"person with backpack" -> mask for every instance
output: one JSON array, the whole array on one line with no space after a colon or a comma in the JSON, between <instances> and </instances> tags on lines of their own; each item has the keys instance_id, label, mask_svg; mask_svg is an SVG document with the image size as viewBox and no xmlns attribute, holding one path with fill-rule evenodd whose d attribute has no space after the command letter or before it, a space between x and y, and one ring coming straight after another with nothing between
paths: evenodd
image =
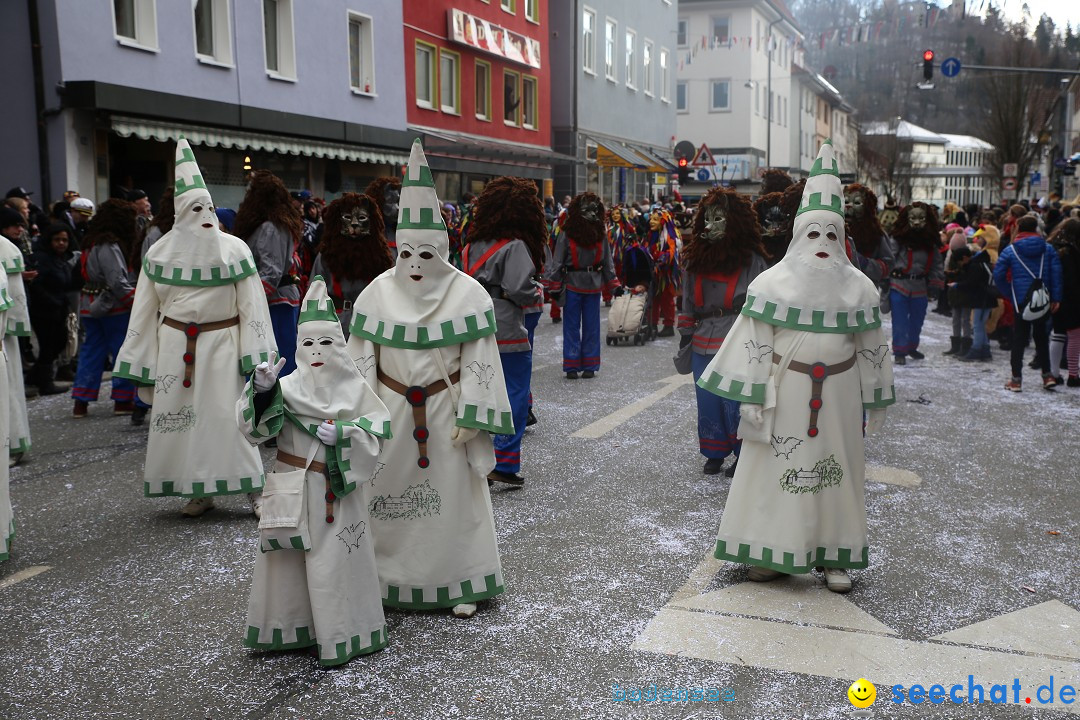
<instances>
[{"instance_id":1,"label":"person with backpack","mask_svg":"<svg viewBox=\"0 0 1080 720\"><path fill-rule=\"evenodd\" d=\"M1012 376L1004 388L1015 393L1022 390L1023 355L1030 335L1034 337L1036 362L1041 370L1044 390L1052 390L1057 384L1050 368L1048 346L1049 316L1058 310L1063 294L1062 266L1058 254L1037 231L1038 223L1036 217L1026 216L1019 219L1016 234L1009 246L1002 250L994 270L994 281L1002 296L1012 301L1015 312L1011 349Z\"/></svg>"}]
</instances>

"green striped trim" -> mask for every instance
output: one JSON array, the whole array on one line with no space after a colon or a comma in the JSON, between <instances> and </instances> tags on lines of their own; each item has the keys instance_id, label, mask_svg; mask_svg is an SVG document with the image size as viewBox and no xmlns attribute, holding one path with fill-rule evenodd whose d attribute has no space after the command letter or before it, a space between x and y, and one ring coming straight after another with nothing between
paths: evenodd
<instances>
[{"instance_id":1,"label":"green striped trim","mask_svg":"<svg viewBox=\"0 0 1080 720\"><path fill-rule=\"evenodd\" d=\"M31 331L30 327L20 320L15 320L13 319L8 321L6 331L6 335L20 337L28 337L31 335Z\"/></svg>"},{"instance_id":2,"label":"green striped trim","mask_svg":"<svg viewBox=\"0 0 1080 720\"><path fill-rule=\"evenodd\" d=\"M168 267L158 264L151 265L148 257L143 262L143 270L152 281L167 285L180 286L217 286L235 283L257 272L254 263L250 257L242 257L239 262L223 266L215 266L208 268Z\"/></svg>"},{"instance_id":3,"label":"green striped trim","mask_svg":"<svg viewBox=\"0 0 1080 720\"><path fill-rule=\"evenodd\" d=\"M14 302L8 293L7 288L0 288L0 311L4 311L9 310L13 306Z\"/></svg>"},{"instance_id":4,"label":"green striped trim","mask_svg":"<svg viewBox=\"0 0 1080 720\"><path fill-rule=\"evenodd\" d=\"M8 560L10 556L11 550L15 536L15 525L14 518L11 518L9 522L9 527L6 537L0 536L0 562Z\"/></svg>"},{"instance_id":5,"label":"green striped trim","mask_svg":"<svg viewBox=\"0 0 1080 720\"><path fill-rule=\"evenodd\" d=\"M782 316L778 304L748 294L741 313L771 325L810 332L848 334L879 328L881 323L879 306L873 305L853 311L837 311L833 313L817 310L811 311L811 320L807 322L802 320L803 312L801 308L789 307Z\"/></svg>"},{"instance_id":6,"label":"green striped trim","mask_svg":"<svg viewBox=\"0 0 1080 720\"><path fill-rule=\"evenodd\" d=\"M292 635L297 640L290 642L284 642L284 632L280 629L275 629L271 632L272 642L259 642L261 628L249 626L243 643L245 647L258 650L289 650L317 646L319 654L319 664L325 667L340 665L355 657L384 649L388 643L386 625L370 632L368 642L364 645L360 634L351 637L349 641L336 643L333 649L335 654L329 655L324 652L324 646L311 637L311 632L307 626L293 629Z\"/></svg>"},{"instance_id":7,"label":"green striped trim","mask_svg":"<svg viewBox=\"0 0 1080 720\"><path fill-rule=\"evenodd\" d=\"M244 390L244 395L247 400L247 406L241 411L242 418L247 426L246 430L253 438L260 439L275 437L281 430L285 419L284 414L283 395L279 383L275 383L273 390L275 396L268 408L264 411L258 426L253 422L255 413L253 400L255 394L253 381L247 381ZM265 427L265 432L258 431L260 426Z\"/></svg>"},{"instance_id":8,"label":"green striped trim","mask_svg":"<svg viewBox=\"0 0 1080 720\"><path fill-rule=\"evenodd\" d=\"M30 451L32 445L30 436L20 437L9 447L9 456L20 455L24 454Z\"/></svg>"},{"instance_id":9,"label":"green striped trim","mask_svg":"<svg viewBox=\"0 0 1080 720\"><path fill-rule=\"evenodd\" d=\"M140 367L138 375L133 370L130 363L126 361L121 361L112 373L114 377L121 377L143 385L153 386L156 381L151 375L151 369L144 367Z\"/></svg>"},{"instance_id":10,"label":"green striped trim","mask_svg":"<svg viewBox=\"0 0 1080 720\"><path fill-rule=\"evenodd\" d=\"M21 252L16 250L17 254L0 260L0 264L8 275L18 273L25 271L25 268Z\"/></svg>"},{"instance_id":11,"label":"green striped trim","mask_svg":"<svg viewBox=\"0 0 1080 720\"><path fill-rule=\"evenodd\" d=\"M429 166L421 164L415 167L419 170L419 179L413 180L409 177L410 173L414 168L410 167L409 170L402 179L402 188L409 187L421 187L434 188L433 176Z\"/></svg>"},{"instance_id":12,"label":"green striped trim","mask_svg":"<svg viewBox=\"0 0 1080 720\"><path fill-rule=\"evenodd\" d=\"M167 480L144 481L144 497L177 497L192 498L231 495L258 491L262 489L266 477L261 473L256 478L252 477L231 478L206 481L195 481L191 483L191 491L184 492L177 488L185 483L181 481Z\"/></svg>"},{"instance_id":13,"label":"green striped trim","mask_svg":"<svg viewBox=\"0 0 1080 720\"><path fill-rule=\"evenodd\" d=\"M473 591L471 579L460 582L461 596L450 598L450 587L442 586L435 588L437 600L433 602L424 600L424 590L420 588L411 588L411 598L407 600L401 598L401 588L394 585L387 585L383 601L383 606L395 608L424 610L451 607L459 604L479 601L493 597L505 591L505 586L498 583L497 576L493 574L485 576L485 589Z\"/></svg>"},{"instance_id":14,"label":"green striped trim","mask_svg":"<svg viewBox=\"0 0 1080 720\"><path fill-rule=\"evenodd\" d=\"M515 431L511 412L504 411L500 413L500 418L497 423L495 417L497 411L493 408L486 408L486 419L482 421L479 417L484 411L474 404L466 404L462 415L456 419L455 426L485 430L495 434L514 434Z\"/></svg>"},{"instance_id":15,"label":"green striped trim","mask_svg":"<svg viewBox=\"0 0 1080 720\"><path fill-rule=\"evenodd\" d=\"M747 390L748 381L734 379L713 371L707 374L703 374L697 382L698 386L707 391L719 396L735 401L763 405L765 401L767 382L749 382L749 390Z\"/></svg>"},{"instance_id":16,"label":"green striped trim","mask_svg":"<svg viewBox=\"0 0 1080 720\"><path fill-rule=\"evenodd\" d=\"M819 155L812 166L810 173L810 177L825 175L831 175L839 178L838 161L833 156L831 167L825 167L823 160L825 158ZM827 142L822 144L832 144Z\"/></svg>"},{"instance_id":17,"label":"green striped trim","mask_svg":"<svg viewBox=\"0 0 1080 720\"><path fill-rule=\"evenodd\" d=\"M392 437L390 420L384 420L381 424L381 428L376 429L374 423L369 419L364 417L354 421L337 421L339 443L343 441L348 441L348 438L344 438L342 428L345 426L357 426L364 430L370 434L383 439L391 439Z\"/></svg>"},{"instance_id":18,"label":"green striped trim","mask_svg":"<svg viewBox=\"0 0 1080 720\"><path fill-rule=\"evenodd\" d=\"M270 362L270 351L263 351L256 355L246 355L240 358L239 363L239 371L241 375L247 375L254 372L256 366L262 362Z\"/></svg>"},{"instance_id":19,"label":"green striped trim","mask_svg":"<svg viewBox=\"0 0 1080 720\"><path fill-rule=\"evenodd\" d=\"M889 385L887 397L883 388L874 388L874 395L873 400L868 402L864 400L863 405L863 409L878 409L888 407L896 402L894 385Z\"/></svg>"},{"instance_id":20,"label":"green striped trim","mask_svg":"<svg viewBox=\"0 0 1080 720\"><path fill-rule=\"evenodd\" d=\"M405 230L429 230L447 232L446 227L443 222L441 214L431 207L424 207L416 208L405 206L400 206L400 218L397 227L398 231Z\"/></svg>"},{"instance_id":21,"label":"green striped trim","mask_svg":"<svg viewBox=\"0 0 1080 720\"><path fill-rule=\"evenodd\" d=\"M455 320L447 320L436 326L416 326L411 328L399 323L388 323L355 311L350 329L350 334L380 345L406 349L427 349L459 344L496 334L496 322L493 308L489 308L484 313L482 318L474 314ZM465 328L462 332L455 328L455 324L464 324Z\"/></svg>"},{"instance_id":22,"label":"green striped trim","mask_svg":"<svg viewBox=\"0 0 1080 720\"><path fill-rule=\"evenodd\" d=\"M336 313L332 306L328 308L317 299L306 301L298 316L298 324L311 321L324 321L328 322L339 323L339 319Z\"/></svg>"},{"instance_id":23,"label":"green striped trim","mask_svg":"<svg viewBox=\"0 0 1080 720\"><path fill-rule=\"evenodd\" d=\"M279 550L292 550L311 551L310 543L305 541L304 536L296 535L288 538L289 545L282 545L280 541L276 538L271 538L264 540L260 543L260 551L264 553Z\"/></svg>"},{"instance_id":24,"label":"green striped trim","mask_svg":"<svg viewBox=\"0 0 1080 720\"><path fill-rule=\"evenodd\" d=\"M767 547L761 548L761 557L753 557L749 544L739 543L737 553L728 552L726 541L718 539L714 554L715 558L732 562L753 565L791 574L803 574L811 572L815 567L825 567L855 569L864 569L868 567L868 547L862 548L860 559L852 559L853 553L850 548L835 548L835 553L824 547L819 547L812 551L807 551L803 564L796 564L795 553L786 552L782 553L783 560L778 562L776 556L780 554ZM826 559L828 554L834 554L837 559Z\"/></svg>"}]
</instances>

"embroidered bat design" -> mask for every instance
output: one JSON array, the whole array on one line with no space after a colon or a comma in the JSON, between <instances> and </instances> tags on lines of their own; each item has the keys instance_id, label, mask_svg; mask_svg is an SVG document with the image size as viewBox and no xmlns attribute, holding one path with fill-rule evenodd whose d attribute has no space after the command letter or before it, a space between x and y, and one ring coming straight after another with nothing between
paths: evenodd
<instances>
[{"instance_id":1,"label":"embroidered bat design","mask_svg":"<svg viewBox=\"0 0 1080 720\"><path fill-rule=\"evenodd\" d=\"M376 362L374 354L371 355L355 359L354 362L357 368L364 377L366 377L371 368L375 366Z\"/></svg>"},{"instance_id":2,"label":"embroidered bat design","mask_svg":"<svg viewBox=\"0 0 1080 720\"><path fill-rule=\"evenodd\" d=\"M158 376L155 381L155 391L167 394L169 390L178 378L178 376L174 374L168 374L166 375Z\"/></svg>"},{"instance_id":3,"label":"embroidered bat design","mask_svg":"<svg viewBox=\"0 0 1080 720\"><path fill-rule=\"evenodd\" d=\"M763 362L764 358L770 357L773 352L773 347L766 344L759 344L753 340L750 340L744 344L748 352L748 362Z\"/></svg>"},{"instance_id":4,"label":"embroidered bat design","mask_svg":"<svg viewBox=\"0 0 1080 720\"><path fill-rule=\"evenodd\" d=\"M362 539L365 533L366 523L363 521L359 521L351 526L345 526L336 536L346 545L348 555L355 549L360 550Z\"/></svg>"},{"instance_id":5,"label":"embroidered bat design","mask_svg":"<svg viewBox=\"0 0 1080 720\"><path fill-rule=\"evenodd\" d=\"M493 366L489 364L482 364L477 361L474 361L465 367L470 370L477 378L478 382L486 388L490 388L490 383L495 374Z\"/></svg>"},{"instance_id":6,"label":"embroidered bat design","mask_svg":"<svg viewBox=\"0 0 1080 720\"><path fill-rule=\"evenodd\" d=\"M771 445L777 458L783 455L786 459L790 459L790 455L802 444L802 440L793 436L783 437L772 435Z\"/></svg>"},{"instance_id":7,"label":"embroidered bat design","mask_svg":"<svg viewBox=\"0 0 1080 720\"><path fill-rule=\"evenodd\" d=\"M133 329L129 329L127 332L126 337L127 340L130 340L139 336L140 334L139 332Z\"/></svg>"},{"instance_id":8,"label":"embroidered bat design","mask_svg":"<svg viewBox=\"0 0 1080 720\"><path fill-rule=\"evenodd\" d=\"M266 335L266 322L253 320L249 321L248 325L255 333L259 339L264 339Z\"/></svg>"},{"instance_id":9,"label":"embroidered bat design","mask_svg":"<svg viewBox=\"0 0 1080 720\"><path fill-rule=\"evenodd\" d=\"M886 343L878 346L875 350L865 349L859 351L860 356L861 355L876 368L881 368L886 355L888 354L889 347Z\"/></svg>"}]
</instances>

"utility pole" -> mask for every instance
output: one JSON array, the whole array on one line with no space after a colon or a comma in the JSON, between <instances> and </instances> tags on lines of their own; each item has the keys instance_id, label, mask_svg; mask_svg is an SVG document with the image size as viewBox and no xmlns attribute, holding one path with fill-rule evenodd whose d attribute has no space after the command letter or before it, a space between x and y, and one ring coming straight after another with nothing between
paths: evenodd
<instances>
[{"instance_id":1,"label":"utility pole","mask_svg":"<svg viewBox=\"0 0 1080 720\"><path fill-rule=\"evenodd\" d=\"M771 167L771 128L773 120L773 97L771 87L771 82L773 55L774 50L772 36L772 28L778 23L782 21L783 17L779 17L768 25L766 38L768 54L767 81L767 136L765 166L767 168Z\"/></svg>"}]
</instances>

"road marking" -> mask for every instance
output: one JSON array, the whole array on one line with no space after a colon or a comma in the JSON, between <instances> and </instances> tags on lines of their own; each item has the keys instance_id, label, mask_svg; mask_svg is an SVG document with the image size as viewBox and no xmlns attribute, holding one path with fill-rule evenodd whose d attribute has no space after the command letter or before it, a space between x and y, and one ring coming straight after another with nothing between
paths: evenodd
<instances>
[{"instance_id":1,"label":"road marking","mask_svg":"<svg viewBox=\"0 0 1080 720\"><path fill-rule=\"evenodd\" d=\"M631 404L624 407L588 425L573 433L572 437L577 437L595 439L604 435L627 421L681 387L693 383L693 376L676 374L663 379L656 382L664 383L664 387Z\"/></svg>"},{"instance_id":2,"label":"road marking","mask_svg":"<svg viewBox=\"0 0 1080 720\"><path fill-rule=\"evenodd\" d=\"M1009 684L1008 701L1013 704L1012 679L1021 680L1020 705L1035 693L1051 676L1074 679L1080 652L1080 613L1055 600L940 635L923 642L905 640L843 596L828 592L819 579L810 575L794 576L767 583L745 583L708 591L723 563L707 555L665 607L653 618L631 646L633 650L694 657L699 659L849 680L864 677L877 684L884 700L892 685L962 684L965 701L969 673L988 692L994 683ZM1080 715L1080 706L1043 705ZM986 646L1014 650L1001 653Z\"/></svg>"},{"instance_id":3,"label":"road marking","mask_svg":"<svg viewBox=\"0 0 1080 720\"><path fill-rule=\"evenodd\" d=\"M17 572L1 580L0 581L0 591L28 579L52 569L51 566L33 566Z\"/></svg>"},{"instance_id":4,"label":"road marking","mask_svg":"<svg viewBox=\"0 0 1080 720\"><path fill-rule=\"evenodd\" d=\"M922 478L918 475L910 471L894 467L870 465L866 465L866 480L870 482L874 482L897 485L902 487L915 488L919 487L922 483Z\"/></svg>"}]
</instances>

